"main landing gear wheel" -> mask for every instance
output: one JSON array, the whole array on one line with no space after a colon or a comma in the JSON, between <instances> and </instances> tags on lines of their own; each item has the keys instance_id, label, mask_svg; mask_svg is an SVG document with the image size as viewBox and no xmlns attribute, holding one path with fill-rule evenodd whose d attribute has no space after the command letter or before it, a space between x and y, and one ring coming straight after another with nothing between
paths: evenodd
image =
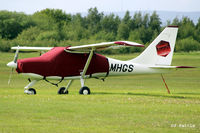
<instances>
[{"instance_id":1,"label":"main landing gear wheel","mask_svg":"<svg viewBox=\"0 0 200 133\"><path fill-rule=\"evenodd\" d=\"M89 95L90 93L90 89L86 86L85 86L81 88L79 92L79 94L84 95Z\"/></svg>"},{"instance_id":2,"label":"main landing gear wheel","mask_svg":"<svg viewBox=\"0 0 200 133\"><path fill-rule=\"evenodd\" d=\"M67 91L65 87L61 87L58 91L58 94L68 94L69 93L68 90ZM66 91L65 92L65 90L66 90Z\"/></svg>"},{"instance_id":3,"label":"main landing gear wheel","mask_svg":"<svg viewBox=\"0 0 200 133\"><path fill-rule=\"evenodd\" d=\"M30 88L29 87L28 92L27 94L34 95L36 95L36 90L34 88Z\"/></svg>"}]
</instances>

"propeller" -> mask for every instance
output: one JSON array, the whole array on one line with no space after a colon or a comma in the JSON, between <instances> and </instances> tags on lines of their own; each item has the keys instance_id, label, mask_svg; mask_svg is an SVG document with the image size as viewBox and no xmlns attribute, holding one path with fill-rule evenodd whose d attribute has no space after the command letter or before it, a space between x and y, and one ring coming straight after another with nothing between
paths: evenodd
<instances>
[{"instance_id":1,"label":"propeller","mask_svg":"<svg viewBox=\"0 0 200 133\"><path fill-rule=\"evenodd\" d=\"M14 59L14 63L17 63L18 56L19 50L19 45L18 48L15 53Z\"/></svg>"},{"instance_id":2,"label":"propeller","mask_svg":"<svg viewBox=\"0 0 200 133\"><path fill-rule=\"evenodd\" d=\"M10 82L12 77L13 71L15 69L12 68L9 76L8 85L10 85Z\"/></svg>"},{"instance_id":3,"label":"propeller","mask_svg":"<svg viewBox=\"0 0 200 133\"><path fill-rule=\"evenodd\" d=\"M13 61L9 62L7 65L7 66L12 68L9 76L8 85L9 85L11 80L14 69L15 68L17 68L17 62L19 50L19 45L17 51L16 49L15 55Z\"/></svg>"}]
</instances>

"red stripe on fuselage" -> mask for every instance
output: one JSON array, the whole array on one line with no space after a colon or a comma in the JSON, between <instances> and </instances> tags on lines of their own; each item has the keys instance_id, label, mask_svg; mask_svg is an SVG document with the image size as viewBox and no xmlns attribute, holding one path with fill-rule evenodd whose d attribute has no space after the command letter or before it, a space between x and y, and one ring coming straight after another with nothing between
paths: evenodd
<instances>
[{"instance_id":1,"label":"red stripe on fuselage","mask_svg":"<svg viewBox=\"0 0 200 133\"><path fill-rule=\"evenodd\" d=\"M73 76L79 76L81 71L83 71L85 64L88 58L89 54L85 54L69 53L64 51L65 47L55 47L55 48L39 57L35 57L31 58L21 59L17 61L18 65L17 72L20 73L33 73L38 74L44 76L58 76L62 77ZM86 73L86 75L92 74L95 73L108 72L109 70L109 66L108 59L105 57L99 54L94 54L90 64Z\"/></svg>"}]
</instances>

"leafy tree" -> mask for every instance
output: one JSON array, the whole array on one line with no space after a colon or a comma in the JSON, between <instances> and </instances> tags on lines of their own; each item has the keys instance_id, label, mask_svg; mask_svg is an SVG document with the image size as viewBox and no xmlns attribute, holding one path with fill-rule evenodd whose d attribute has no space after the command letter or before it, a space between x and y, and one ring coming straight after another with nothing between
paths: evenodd
<instances>
[{"instance_id":1,"label":"leafy tree","mask_svg":"<svg viewBox=\"0 0 200 133\"><path fill-rule=\"evenodd\" d=\"M27 15L26 15L23 13L12 12L6 11L0 11L0 35L2 38L9 39L13 39L17 37L19 33L20 33L25 29L29 27L34 25L34 24L31 20L31 18Z\"/></svg>"},{"instance_id":2,"label":"leafy tree","mask_svg":"<svg viewBox=\"0 0 200 133\"><path fill-rule=\"evenodd\" d=\"M66 13L59 9L47 9L49 8L45 9L39 12L35 13L36 18L39 17L39 23L40 21L44 26L45 24L46 29L44 30L54 30L53 32L57 34L56 36L56 40L62 40L66 37L65 36L62 29L63 29L63 25L66 23L72 22L71 21L72 18L70 14L66 14ZM42 19L42 20L40 19L41 17L46 18L46 20ZM38 19L36 19L37 20L38 22Z\"/></svg>"},{"instance_id":3,"label":"leafy tree","mask_svg":"<svg viewBox=\"0 0 200 133\"><path fill-rule=\"evenodd\" d=\"M161 22L159 17L157 13L154 11L150 17L149 26L152 30L158 30L156 31L160 32L161 26Z\"/></svg>"},{"instance_id":4,"label":"leafy tree","mask_svg":"<svg viewBox=\"0 0 200 133\"><path fill-rule=\"evenodd\" d=\"M37 12L33 14L32 17L33 21L36 25L36 26L42 30L47 30L45 31L50 30L55 30L57 26L53 19L46 14L39 12Z\"/></svg>"},{"instance_id":5,"label":"leafy tree","mask_svg":"<svg viewBox=\"0 0 200 133\"><path fill-rule=\"evenodd\" d=\"M150 27L149 26L150 21L149 23L150 20L149 19L149 14L145 14L143 17L142 21L142 25L146 28Z\"/></svg>"},{"instance_id":6,"label":"leafy tree","mask_svg":"<svg viewBox=\"0 0 200 133\"><path fill-rule=\"evenodd\" d=\"M1 23L0 30L1 28L1 34L2 38L11 39L15 38L22 30L23 29L21 25L15 20L11 18L12 19L7 19L2 22Z\"/></svg>"},{"instance_id":7,"label":"leafy tree","mask_svg":"<svg viewBox=\"0 0 200 133\"><path fill-rule=\"evenodd\" d=\"M140 34L138 29L134 29L136 30L133 30L130 32L128 40L140 43L144 43L140 40Z\"/></svg>"},{"instance_id":8,"label":"leafy tree","mask_svg":"<svg viewBox=\"0 0 200 133\"><path fill-rule=\"evenodd\" d=\"M84 27L86 27L86 24L84 19L81 15L81 14L78 13L78 14L72 16L72 18L71 23L65 23L63 26L62 31L64 35L64 40L68 40L68 39L72 40L81 41L79 40L86 38L84 39L88 39L89 37L88 30Z\"/></svg>"},{"instance_id":9,"label":"leafy tree","mask_svg":"<svg viewBox=\"0 0 200 133\"><path fill-rule=\"evenodd\" d=\"M139 28L138 31L140 35L140 41L141 39L144 44L145 44L151 41L152 37L154 34L151 33L155 32L150 28L146 28L143 26Z\"/></svg>"},{"instance_id":10,"label":"leafy tree","mask_svg":"<svg viewBox=\"0 0 200 133\"><path fill-rule=\"evenodd\" d=\"M124 40L128 39L130 30L128 26L128 25L123 22L119 25L117 37L120 41L120 39Z\"/></svg>"},{"instance_id":11,"label":"leafy tree","mask_svg":"<svg viewBox=\"0 0 200 133\"><path fill-rule=\"evenodd\" d=\"M99 32L93 36L91 36L91 39L105 41L115 41L116 39L116 38L113 32L110 32L108 33L104 31L101 31Z\"/></svg>"},{"instance_id":12,"label":"leafy tree","mask_svg":"<svg viewBox=\"0 0 200 133\"><path fill-rule=\"evenodd\" d=\"M196 23L196 28L200 28L200 19L199 17L197 24Z\"/></svg>"},{"instance_id":13,"label":"leafy tree","mask_svg":"<svg viewBox=\"0 0 200 133\"><path fill-rule=\"evenodd\" d=\"M172 25L178 26L179 24L180 26L180 22L178 18L176 16L173 20Z\"/></svg>"},{"instance_id":14,"label":"leafy tree","mask_svg":"<svg viewBox=\"0 0 200 133\"><path fill-rule=\"evenodd\" d=\"M177 40L176 51L181 52L179 51L183 51L187 52L200 50L200 43L192 38L184 38L186 39L182 39L178 41Z\"/></svg>"},{"instance_id":15,"label":"leafy tree","mask_svg":"<svg viewBox=\"0 0 200 133\"><path fill-rule=\"evenodd\" d=\"M42 31L37 27L30 27L30 28L23 30L22 33L19 34L17 38L17 40L22 40L35 41L38 36Z\"/></svg>"},{"instance_id":16,"label":"leafy tree","mask_svg":"<svg viewBox=\"0 0 200 133\"><path fill-rule=\"evenodd\" d=\"M59 34L55 31L46 31L41 33L37 36L36 40L57 40L59 38Z\"/></svg>"},{"instance_id":17,"label":"leafy tree","mask_svg":"<svg viewBox=\"0 0 200 133\"><path fill-rule=\"evenodd\" d=\"M42 14L44 14L51 18L57 23L61 23L62 21L66 22L70 22L71 20L71 15L70 14L66 14L66 13L59 9L52 9L46 8L48 9L45 9L39 12Z\"/></svg>"},{"instance_id":18,"label":"leafy tree","mask_svg":"<svg viewBox=\"0 0 200 133\"><path fill-rule=\"evenodd\" d=\"M196 29L194 33L194 39L198 41L199 43L200 41L200 17L198 20L198 24L197 22L196 26L195 30Z\"/></svg>"},{"instance_id":19,"label":"leafy tree","mask_svg":"<svg viewBox=\"0 0 200 133\"><path fill-rule=\"evenodd\" d=\"M195 28L195 26L193 22L187 17L183 17L182 22L181 20L179 30L178 37L181 39L189 37L192 37L193 39Z\"/></svg>"},{"instance_id":20,"label":"leafy tree","mask_svg":"<svg viewBox=\"0 0 200 133\"><path fill-rule=\"evenodd\" d=\"M130 12L128 11L126 11L124 18L123 17L122 22L128 25L130 25L131 19Z\"/></svg>"},{"instance_id":21,"label":"leafy tree","mask_svg":"<svg viewBox=\"0 0 200 133\"><path fill-rule=\"evenodd\" d=\"M129 38L129 34L131 30L131 23L132 25L131 21L131 17L129 11L126 11L124 18L123 18L121 23L118 28L118 33L117 38L120 39L125 39L125 40Z\"/></svg>"},{"instance_id":22,"label":"leafy tree","mask_svg":"<svg viewBox=\"0 0 200 133\"><path fill-rule=\"evenodd\" d=\"M99 13L96 7L95 8L91 8L88 10L88 14L86 18L86 20L88 24L88 28L92 35L93 34L94 34L98 32L99 30L100 32L101 26L100 22L103 17L103 13Z\"/></svg>"},{"instance_id":23,"label":"leafy tree","mask_svg":"<svg viewBox=\"0 0 200 133\"><path fill-rule=\"evenodd\" d=\"M86 23L84 19L81 15L82 14L78 13L77 14L72 16L71 23L72 24L77 25L78 23L81 27L85 28L86 26L86 24L84 23Z\"/></svg>"},{"instance_id":24,"label":"leafy tree","mask_svg":"<svg viewBox=\"0 0 200 133\"><path fill-rule=\"evenodd\" d=\"M114 17L116 16L113 14L109 14L111 15L108 15L104 17L103 18L101 22L102 30L103 30L107 33L110 33L111 32L115 34L116 36L117 34L118 27L120 23L120 20L118 16Z\"/></svg>"},{"instance_id":25,"label":"leafy tree","mask_svg":"<svg viewBox=\"0 0 200 133\"><path fill-rule=\"evenodd\" d=\"M134 15L132 22L132 29L140 28L141 27L143 22L142 21L142 13L140 12L136 12Z\"/></svg>"},{"instance_id":26,"label":"leafy tree","mask_svg":"<svg viewBox=\"0 0 200 133\"><path fill-rule=\"evenodd\" d=\"M0 38L0 51L8 52L10 50L11 44L9 40L5 40Z\"/></svg>"},{"instance_id":27,"label":"leafy tree","mask_svg":"<svg viewBox=\"0 0 200 133\"><path fill-rule=\"evenodd\" d=\"M59 9L45 9L37 12L32 15L27 15L23 13L12 12L6 11L0 11L0 51L8 51L10 47L15 45L40 46L56 46L77 45L89 43L94 43L103 41L126 40L134 41L139 43L148 44L157 36L164 27L162 27L160 19L156 12L153 12L151 15L147 14L143 14L140 12L136 12L131 18L129 10L126 12L123 18L118 18L120 17L113 14L105 15L101 12L98 11L96 7L94 8L89 8L87 16L82 17L80 13L74 15L70 14L67 14L63 11ZM172 25L179 25L179 30L177 40L176 51L189 51L200 50L200 17L197 24L194 24L193 21L186 17L179 19L176 17L172 22L168 21L167 24ZM141 50L136 48L125 48L117 51L118 53L137 52ZM104 53L116 53L116 51L112 50L108 50Z\"/></svg>"}]
</instances>

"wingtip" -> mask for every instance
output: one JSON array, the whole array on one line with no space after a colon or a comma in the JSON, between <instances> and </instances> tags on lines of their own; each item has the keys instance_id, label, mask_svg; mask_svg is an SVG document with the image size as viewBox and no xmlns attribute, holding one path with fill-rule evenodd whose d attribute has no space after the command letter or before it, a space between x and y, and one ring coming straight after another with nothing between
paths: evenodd
<instances>
[{"instance_id":1,"label":"wingtip","mask_svg":"<svg viewBox=\"0 0 200 133\"><path fill-rule=\"evenodd\" d=\"M198 67L188 66L176 66L176 68L196 68Z\"/></svg>"},{"instance_id":2,"label":"wingtip","mask_svg":"<svg viewBox=\"0 0 200 133\"><path fill-rule=\"evenodd\" d=\"M144 47L144 45L138 43L125 41L117 41L113 43L120 45L131 46L140 47Z\"/></svg>"},{"instance_id":3,"label":"wingtip","mask_svg":"<svg viewBox=\"0 0 200 133\"><path fill-rule=\"evenodd\" d=\"M180 26L174 25L170 25L166 27L174 28L178 28Z\"/></svg>"}]
</instances>

